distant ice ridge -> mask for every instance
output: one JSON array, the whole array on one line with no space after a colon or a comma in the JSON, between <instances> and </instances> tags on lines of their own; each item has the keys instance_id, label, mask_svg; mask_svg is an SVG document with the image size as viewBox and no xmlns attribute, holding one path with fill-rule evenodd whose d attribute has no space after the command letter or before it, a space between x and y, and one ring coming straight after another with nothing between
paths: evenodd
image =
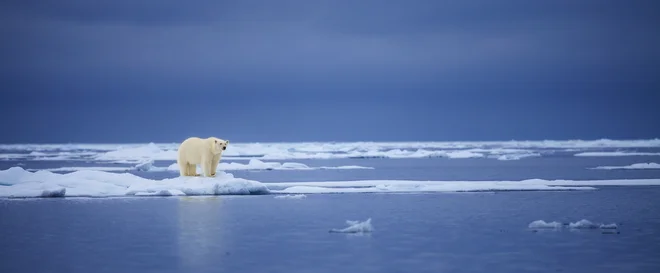
<instances>
[{"instance_id":1,"label":"distant ice ridge","mask_svg":"<svg viewBox=\"0 0 660 273\"><path fill-rule=\"evenodd\" d=\"M660 164L656 163L637 163L632 165L624 166L601 166L593 168L594 169L608 170L625 169L637 170L638 169L660 169Z\"/></svg>"},{"instance_id":2,"label":"distant ice ridge","mask_svg":"<svg viewBox=\"0 0 660 273\"><path fill-rule=\"evenodd\" d=\"M628 152L619 151L615 152L587 152L579 153L575 154L575 156L586 157L604 157L625 156L660 156L660 153L642 152Z\"/></svg>"},{"instance_id":3,"label":"distant ice ridge","mask_svg":"<svg viewBox=\"0 0 660 273\"><path fill-rule=\"evenodd\" d=\"M0 197L47 197L92 196L101 197L112 196L187 195L196 195L279 194L317 194L340 193L411 193L436 192L550 191L585 190L595 190L594 186L611 185L615 186L660 185L660 179L614 180L546 180L536 179L517 181L431 181L385 180L342 181L326 182L279 182L267 183L237 178L225 172L217 172L216 178L196 177L179 177L161 180L151 180L128 173L113 173L98 171L77 171L65 174L59 174L46 171L29 172L19 167L14 167L0 172Z\"/></svg>"},{"instance_id":4,"label":"distant ice ridge","mask_svg":"<svg viewBox=\"0 0 660 273\"><path fill-rule=\"evenodd\" d=\"M532 179L519 181L422 181L400 180L372 180L350 181L306 182L291 182L265 183L271 192L276 193L301 194L355 193L384 193L407 192L466 192L497 191L556 191L579 190L596 190L595 186L638 186L647 185L660 186L660 179L602 180L553 180Z\"/></svg>"},{"instance_id":5,"label":"distant ice ridge","mask_svg":"<svg viewBox=\"0 0 660 273\"><path fill-rule=\"evenodd\" d=\"M569 227L571 229L617 229L618 225L615 223L606 224L602 223L595 223L585 219L583 219L576 222L565 223L563 224L559 222L555 221L551 222L546 222L543 220L537 220L532 222L527 226L531 229L559 229L565 226Z\"/></svg>"},{"instance_id":6,"label":"distant ice ridge","mask_svg":"<svg viewBox=\"0 0 660 273\"><path fill-rule=\"evenodd\" d=\"M213 178L195 177L182 177L160 180L152 180L143 178L127 173L111 173L99 171L80 171L64 174L58 174L46 171L29 172L19 167L14 167L0 172L0 197L71 197L75 196L92 197L127 196L143 196L156 195L160 196L181 195L235 195L266 194L270 193L265 185L256 181L237 178L230 174L224 173L217 173L217 177Z\"/></svg>"},{"instance_id":7,"label":"distant ice ridge","mask_svg":"<svg viewBox=\"0 0 660 273\"><path fill-rule=\"evenodd\" d=\"M365 158L417 158L440 157L456 159L469 158L493 158L501 160L517 160L540 155L539 149L559 149L579 151L585 149L624 148L660 148L660 139L640 140L602 140L533 141L452 142L335 142L267 143L242 143L232 142L223 155L224 159L250 159L273 160L302 159ZM35 160L92 160L127 163L137 163L146 160L175 160L179 143L149 143L145 144L13 144L0 145L0 160L14 160L18 159ZM583 152L577 156L595 156ZM642 155L658 155L655 153L638 153Z\"/></svg>"},{"instance_id":8,"label":"distant ice ridge","mask_svg":"<svg viewBox=\"0 0 660 273\"><path fill-rule=\"evenodd\" d=\"M293 195L287 194L285 195L275 195L275 197L273 198L280 199L303 199L307 197L306 195L302 194L295 194Z\"/></svg>"},{"instance_id":9,"label":"distant ice ridge","mask_svg":"<svg viewBox=\"0 0 660 273\"><path fill-rule=\"evenodd\" d=\"M334 233L362 233L371 232L373 231L373 227L371 223L371 218L370 218L363 222L348 220L347 219L346 223L348 227L341 229L333 229L329 230L329 232Z\"/></svg>"},{"instance_id":10,"label":"distant ice ridge","mask_svg":"<svg viewBox=\"0 0 660 273\"><path fill-rule=\"evenodd\" d=\"M549 223L544 221L545 220L537 220L532 222L527 226L530 228L537 229L541 229L548 228L557 229L562 227L562 224L558 222L554 221Z\"/></svg>"},{"instance_id":11,"label":"distant ice ridge","mask_svg":"<svg viewBox=\"0 0 660 273\"><path fill-rule=\"evenodd\" d=\"M374 169L371 167L353 166L321 167L310 167L306 165L301 163L289 162L282 163L276 162L264 162L260 160L254 159L250 159L249 164L243 164L234 162L228 163L222 163L218 164L217 171L247 170L304 170L327 169ZM179 167L177 163L175 163L166 168L170 171L179 171ZM199 174L203 170L198 166L197 169Z\"/></svg>"},{"instance_id":12,"label":"distant ice ridge","mask_svg":"<svg viewBox=\"0 0 660 273\"><path fill-rule=\"evenodd\" d=\"M54 168L38 169L29 169L29 171L38 171L40 170L54 172L67 172L82 171L86 170L91 171L122 172L131 171L145 171L143 172L152 171L166 171L168 167L156 167L153 160L147 160L132 167L119 167L97 166L74 166Z\"/></svg>"}]
</instances>

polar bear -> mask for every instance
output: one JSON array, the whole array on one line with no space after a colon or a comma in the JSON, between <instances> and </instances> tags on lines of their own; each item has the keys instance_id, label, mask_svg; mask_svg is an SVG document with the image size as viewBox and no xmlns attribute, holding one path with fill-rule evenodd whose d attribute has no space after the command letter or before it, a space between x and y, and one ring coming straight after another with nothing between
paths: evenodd
<instances>
[{"instance_id":1,"label":"polar bear","mask_svg":"<svg viewBox=\"0 0 660 273\"><path fill-rule=\"evenodd\" d=\"M190 137L182 142L178 150L178 154L177 163L178 163L181 176L199 176L196 171L197 164L201 165L205 177L214 177L216 174L216 169L223 153L230 141L221 139L215 137L211 137L204 139L197 137Z\"/></svg>"}]
</instances>

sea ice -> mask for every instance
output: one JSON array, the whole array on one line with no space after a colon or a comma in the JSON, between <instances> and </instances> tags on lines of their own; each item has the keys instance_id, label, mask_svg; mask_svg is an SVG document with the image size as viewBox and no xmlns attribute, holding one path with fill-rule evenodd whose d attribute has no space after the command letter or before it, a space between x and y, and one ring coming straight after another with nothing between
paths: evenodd
<instances>
[{"instance_id":1,"label":"sea ice","mask_svg":"<svg viewBox=\"0 0 660 273\"><path fill-rule=\"evenodd\" d=\"M374 169L370 167L352 166L324 167L310 167L306 165L301 163L289 162L282 163L276 162L264 162L260 160L255 159L251 159L247 164L237 163L238 162L224 163L225 162L220 163L216 169L218 171L252 170L304 170L327 169ZM179 167L177 163L174 163L167 168L167 170L172 171L179 171ZM197 166L198 173L201 173L201 167Z\"/></svg>"},{"instance_id":2,"label":"sea ice","mask_svg":"<svg viewBox=\"0 0 660 273\"><path fill-rule=\"evenodd\" d=\"M584 153L579 153L575 154L575 156L586 157L604 157L625 156L660 156L660 153L642 152L582 152Z\"/></svg>"},{"instance_id":3,"label":"sea ice","mask_svg":"<svg viewBox=\"0 0 660 273\"><path fill-rule=\"evenodd\" d=\"M297 194L293 195L287 194L285 195L275 195L275 197L273 198L280 199L302 199L307 197L306 195L302 194Z\"/></svg>"},{"instance_id":4,"label":"sea ice","mask_svg":"<svg viewBox=\"0 0 660 273\"><path fill-rule=\"evenodd\" d=\"M113 173L98 171L80 171L64 174L58 174L46 171L29 172L19 167L13 167L7 170L0 171L0 184L5 185L0 187L0 197L38 197L55 196L59 197L84 196L104 197L111 196L144 195L235 195L258 194L269 194L268 188L260 182L237 178L230 174L222 172L213 178L199 177L181 177L159 180L152 180L140 177L127 173Z\"/></svg>"},{"instance_id":5,"label":"sea ice","mask_svg":"<svg viewBox=\"0 0 660 273\"><path fill-rule=\"evenodd\" d=\"M555 221L551 222L546 222L542 220L537 220L532 222L527 226L530 228L534 229L538 229L553 228L557 229L562 227L562 224L558 222Z\"/></svg>"},{"instance_id":6,"label":"sea ice","mask_svg":"<svg viewBox=\"0 0 660 273\"><path fill-rule=\"evenodd\" d=\"M594 169L606 170L627 169L631 170L646 169L660 169L660 164L656 163L637 163L632 165L624 166L601 166L593 168Z\"/></svg>"},{"instance_id":7,"label":"sea ice","mask_svg":"<svg viewBox=\"0 0 660 273\"><path fill-rule=\"evenodd\" d=\"M342 229L333 229L329 230L329 232L334 233L362 233L371 232L373 231L373 227L371 223L371 218L370 218L363 222L348 220L347 219L346 224L350 226L347 227Z\"/></svg>"}]
</instances>

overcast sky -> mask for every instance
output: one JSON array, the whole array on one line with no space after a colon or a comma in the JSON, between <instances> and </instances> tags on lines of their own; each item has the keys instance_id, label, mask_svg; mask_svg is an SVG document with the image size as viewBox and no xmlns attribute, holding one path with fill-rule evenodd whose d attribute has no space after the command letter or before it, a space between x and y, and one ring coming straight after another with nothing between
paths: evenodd
<instances>
[{"instance_id":1,"label":"overcast sky","mask_svg":"<svg viewBox=\"0 0 660 273\"><path fill-rule=\"evenodd\" d=\"M543 1L506 0L418 1L332 0L155 1L9 0L0 2L0 82L3 131L0 142L124 142L179 141L191 135L231 138L237 141L475 140L597 138L660 138L660 93L660 5L658 1L565 0Z\"/></svg>"}]
</instances>

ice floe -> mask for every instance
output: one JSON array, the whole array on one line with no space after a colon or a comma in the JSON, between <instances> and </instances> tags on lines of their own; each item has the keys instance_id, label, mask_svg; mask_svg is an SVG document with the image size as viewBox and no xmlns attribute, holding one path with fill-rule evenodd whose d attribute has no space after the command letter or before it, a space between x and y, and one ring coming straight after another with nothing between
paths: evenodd
<instances>
[{"instance_id":1,"label":"ice floe","mask_svg":"<svg viewBox=\"0 0 660 273\"><path fill-rule=\"evenodd\" d=\"M607 157L628 156L660 156L660 153L650 152L630 152L619 151L615 152L587 152L579 153L575 154L575 156L584 157Z\"/></svg>"},{"instance_id":2,"label":"ice floe","mask_svg":"<svg viewBox=\"0 0 660 273\"><path fill-rule=\"evenodd\" d=\"M626 166L601 166L593 168L591 169L608 170L613 170L622 169L631 170L652 169L660 169L660 164L656 163L635 163L637 164L633 164Z\"/></svg>"},{"instance_id":3,"label":"ice floe","mask_svg":"<svg viewBox=\"0 0 660 273\"><path fill-rule=\"evenodd\" d=\"M342 229L330 229L329 232L334 233L362 233L371 232L374 230L372 225L371 222L371 218L368 218L368 219L362 222L359 221L347 220L346 223L349 226Z\"/></svg>"},{"instance_id":4,"label":"ice floe","mask_svg":"<svg viewBox=\"0 0 660 273\"><path fill-rule=\"evenodd\" d=\"M595 190L597 186L619 186L660 185L660 179L598 180L550 180L534 179L518 181L434 181L388 180L333 181L321 182L272 182L266 183L238 178L226 172L217 172L217 177L179 177L157 180L143 178L130 173L119 173L85 170L62 174L44 171L29 172L20 167L14 167L0 171L0 197L96 196L167 195L183 195L264 194L313 194L336 193L413 193L436 192L481 192L504 191L556 191L579 190Z\"/></svg>"},{"instance_id":5,"label":"ice floe","mask_svg":"<svg viewBox=\"0 0 660 273\"><path fill-rule=\"evenodd\" d=\"M622 156L645 155L660 155L660 153L646 152L610 152L594 151L594 149L637 148L660 148L660 139L636 140L616 140L603 139L599 140L577 140L513 141L457 142L311 142L289 143L243 143L233 142L223 154L223 158L241 160L257 159L264 160L321 159L352 158L390 158L394 159L439 157L454 159L477 158L493 158L501 160L518 160L530 157L539 156L548 149L560 149L580 152L576 156ZM109 162L124 162L137 163L146 160L175 160L179 143L149 143L145 144L0 144L0 160L93 160Z\"/></svg>"}]
</instances>

